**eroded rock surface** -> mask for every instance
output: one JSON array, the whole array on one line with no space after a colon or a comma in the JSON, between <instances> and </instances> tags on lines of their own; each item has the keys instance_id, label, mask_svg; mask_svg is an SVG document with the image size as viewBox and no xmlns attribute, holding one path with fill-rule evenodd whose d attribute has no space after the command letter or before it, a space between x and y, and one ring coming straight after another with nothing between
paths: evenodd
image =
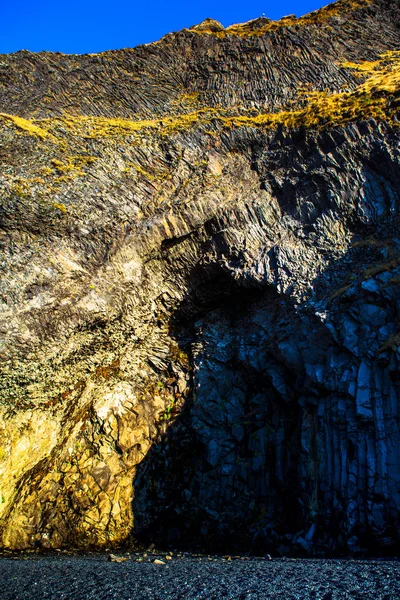
<instances>
[{"instance_id":1,"label":"eroded rock surface","mask_svg":"<svg viewBox=\"0 0 400 600\"><path fill-rule=\"evenodd\" d=\"M399 356L400 240L398 236L400 184L399 131L400 48L399 3L380 0L372 2L339 2L311 17L274 23L258 20L229 30L210 21L145 47L90 57L18 53L0 59L1 258L0 525L3 546L12 548L111 545L136 537L160 544L243 547L284 552L393 551L399 544L400 507Z\"/></svg>"}]
</instances>

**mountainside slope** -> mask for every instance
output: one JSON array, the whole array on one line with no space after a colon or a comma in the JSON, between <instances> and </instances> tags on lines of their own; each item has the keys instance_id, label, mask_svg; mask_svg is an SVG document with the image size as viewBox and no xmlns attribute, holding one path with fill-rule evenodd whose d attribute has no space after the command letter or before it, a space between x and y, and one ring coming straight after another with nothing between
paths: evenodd
<instances>
[{"instance_id":1,"label":"mountainside slope","mask_svg":"<svg viewBox=\"0 0 400 600\"><path fill-rule=\"evenodd\" d=\"M277 23L263 18L225 29L206 22L199 26L168 35L158 42L133 49L106 52L94 55L66 55L46 52L35 54L24 51L0 57L0 111L24 117L45 118L64 114L130 118L146 118L168 114L191 112L193 108L206 106L242 109L255 109L273 113L299 100L299 89L335 92L354 89L358 82L353 73L342 66L343 61L375 60L384 51L398 48L400 44L398 2L359 0L341 0L336 3L300 19L285 18Z\"/></svg>"},{"instance_id":2,"label":"mountainside slope","mask_svg":"<svg viewBox=\"0 0 400 600\"><path fill-rule=\"evenodd\" d=\"M14 548L107 545L120 543L134 535L166 545L234 546L310 553L349 550L393 551L399 544L400 495L399 418L399 216L400 1L340 1L306 17L273 22L261 19L226 29L210 20L146 46L91 56L19 53L0 57L0 241L1 247L0 530L3 546Z\"/></svg>"}]
</instances>

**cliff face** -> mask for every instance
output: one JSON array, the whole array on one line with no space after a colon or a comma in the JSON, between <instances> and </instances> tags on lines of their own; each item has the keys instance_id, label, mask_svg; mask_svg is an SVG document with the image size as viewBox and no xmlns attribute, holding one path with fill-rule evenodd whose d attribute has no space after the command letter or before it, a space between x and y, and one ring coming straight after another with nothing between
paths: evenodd
<instances>
[{"instance_id":1,"label":"cliff face","mask_svg":"<svg viewBox=\"0 0 400 600\"><path fill-rule=\"evenodd\" d=\"M263 19L225 29L211 20L147 46L93 56L19 53L0 57L1 262L0 525L3 546L12 548L108 545L136 537L158 543L247 548L313 553L347 550L393 551L399 543L400 510L399 349L400 268L399 237L400 165L398 115L400 111L400 2L342 1L302 18L273 22Z\"/></svg>"}]
</instances>

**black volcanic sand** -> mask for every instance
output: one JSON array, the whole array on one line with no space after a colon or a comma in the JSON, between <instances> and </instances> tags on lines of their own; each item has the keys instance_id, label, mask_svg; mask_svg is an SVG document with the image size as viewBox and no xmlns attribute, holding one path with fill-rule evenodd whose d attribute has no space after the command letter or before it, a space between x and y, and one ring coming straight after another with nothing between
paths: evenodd
<instances>
[{"instance_id":1,"label":"black volcanic sand","mask_svg":"<svg viewBox=\"0 0 400 600\"><path fill-rule=\"evenodd\" d=\"M32 600L39 599L70 600L90 599L101 600L127 600L186 599L219 600L228 599L241 600L264 599L300 600L307 599L320 600L343 599L400 600L400 560L365 559L361 560L343 559L274 559L237 557L228 558L186 555L175 556L164 565L155 565L152 561L157 558L163 560L166 555L152 554L141 562L136 561L140 556L132 555L126 562L119 564L108 561L108 556L103 554L81 556L61 554L53 556L12 555L0 557L0 600Z\"/></svg>"}]
</instances>

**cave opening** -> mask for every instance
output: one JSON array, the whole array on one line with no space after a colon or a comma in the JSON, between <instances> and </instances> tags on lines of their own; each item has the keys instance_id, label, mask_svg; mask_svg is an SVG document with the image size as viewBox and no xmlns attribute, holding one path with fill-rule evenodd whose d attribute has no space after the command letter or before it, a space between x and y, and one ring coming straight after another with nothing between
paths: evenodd
<instances>
[{"instance_id":1,"label":"cave opening","mask_svg":"<svg viewBox=\"0 0 400 600\"><path fill-rule=\"evenodd\" d=\"M304 528L314 507L315 482L302 477L301 429L302 413L295 390L304 380L304 374L279 355L278 342L287 337L287 324L296 318L293 307L270 286L245 286L217 264L194 273L185 298L171 319L171 332L180 347L189 353L192 367L189 394L182 412L159 442L153 446L139 467L134 483L135 495L133 506L135 518L135 536L147 543L154 542L157 546L223 550L245 547L256 552L273 543L281 546L290 541L293 532ZM312 405L310 414L316 410Z\"/></svg>"}]
</instances>

